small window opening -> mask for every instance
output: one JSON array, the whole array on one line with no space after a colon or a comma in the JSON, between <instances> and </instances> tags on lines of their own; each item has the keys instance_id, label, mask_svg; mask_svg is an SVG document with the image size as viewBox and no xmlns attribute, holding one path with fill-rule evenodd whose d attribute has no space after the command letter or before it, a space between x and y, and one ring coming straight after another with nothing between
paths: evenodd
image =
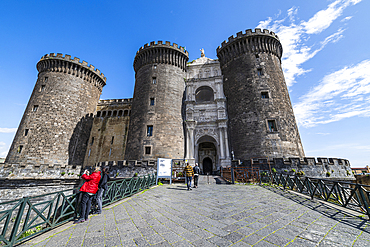
<instances>
[{"instance_id":1,"label":"small window opening","mask_svg":"<svg viewBox=\"0 0 370 247\"><path fill-rule=\"evenodd\" d=\"M111 116L116 117L117 115L117 111L113 111L113 115Z\"/></svg>"},{"instance_id":2,"label":"small window opening","mask_svg":"<svg viewBox=\"0 0 370 247\"><path fill-rule=\"evenodd\" d=\"M131 109L129 112L129 116L131 116Z\"/></svg>"},{"instance_id":3,"label":"small window opening","mask_svg":"<svg viewBox=\"0 0 370 247\"><path fill-rule=\"evenodd\" d=\"M110 117L112 115L112 111L108 111L107 117Z\"/></svg>"},{"instance_id":4,"label":"small window opening","mask_svg":"<svg viewBox=\"0 0 370 247\"><path fill-rule=\"evenodd\" d=\"M152 136L153 134L153 126L152 125L148 125L147 128L147 136Z\"/></svg>"},{"instance_id":5,"label":"small window opening","mask_svg":"<svg viewBox=\"0 0 370 247\"><path fill-rule=\"evenodd\" d=\"M101 112L99 110L97 113L97 117L100 117L101 116Z\"/></svg>"},{"instance_id":6,"label":"small window opening","mask_svg":"<svg viewBox=\"0 0 370 247\"><path fill-rule=\"evenodd\" d=\"M102 116L103 117L107 116L106 115L106 111L103 111Z\"/></svg>"},{"instance_id":7,"label":"small window opening","mask_svg":"<svg viewBox=\"0 0 370 247\"><path fill-rule=\"evenodd\" d=\"M94 143L94 137L92 137L90 145L93 145Z\"/></svg>"},{"instance_id":8,"label":"small window opening","mask_svg":"<svg viewBox=\"0 0 370 247\"><path fill-rule=\"evenodd\" d=\"M259 55L257 54L254 55L256 56L254 57L259 58Z\"/></svg>"},{"instance_id":9,"label":"small window opening","mask_svg":"<svg viewBox=\"0 0 370 247\"><path fill-rule=\"evenodd\" d=\"M21 153L23 148L23 145L20 145L17 150L17 153Z\"/></svg>"},{"instance_id":10,"label":"small window opening","mask_svg":"<svg viewBox=\"0 0 370 247\"><path fill-rule=\"evenodd\" d=\"M123 112L124 111L120 110L118 112L118 116L122 116Z\"/></svg>"},{"instance_id":11,"label":"small window opening","mask_svg":"<svg viewBox=\"0 0 370 247\"><path fill-rule=\"evenodd\" d=\"M270 133L271 132L276 132L277 131L276 124L275 120L268 120L268 125Z\"/></svg>"},{"instance_id":12,"label":"small window opening","mask_svg":"<svg viewBox=\"0 0 370 247\"><path fill-rule=\"evenodd\" d=\"M153 65L153 69L157 69L157 65Z\"/></svg>"},{"instance_id":13,"label":"small window opening","mask_svg":"<svg viewBox=\"0 0 370 247\"><path fill-rule=\"evenodd\" d=\"M45 85L41 85L40 90L40 92L43 92L45 89Z\"/></svg>"},{"instance_id":14,"label":"small window opening","mask_svg":"<svg viewBox=\"0 0 370 247\"><path fill-rule=\"evenodd\" d=\"M261 92L261 98L269 98L269 96L268 92Z\"/></svg>"},{"instance_id":15,"label":"small window opening","mask_svg":"<svg viewBox=\"0 0 370 247\"><path fill-rule=\"evenodd\" d=\"M155 77L152 78L152 83L155 84L157 83L157 78Z\"/></svg>"},{"instance_id":16,"label":"small window opening","mask_svg":"<svg viewBox=\"0 0 370 247\"><path fill-rule=\"evenodd\" d=\"M44 80L45 84L48 80L48 77L45 77Z\"/></svg>"},{"instance_id":17,"label":"small window opening","mask_svg":"<svg viewBox=\"0 0 370 247\"><path fill-rule=\"evenodd\" d=\"M257 74L258 76L262 76L263 75L262 68L258 68L260 69L257 69Z\"/></svg>"},{"instance_id":18,"label":"small window opening","mask_svg":"<svg viewBox=\"0 0 370 247\"><path fill-rule=\"evenodd\" d=\"M150 105L154 105L155 101L155 99L154 98L150 98Z\"/></svg>"},{"instance_id":19,"label":"small window opening","mask_svg":"<svg viewBox=\"0 0 370 247\"><path fill-rule=\"evenodd\" d=\"M91 149L89 149L88 156L89 158L91 154Z\"/></svg>"},{"instance_id":20,"label":"small window opening","mask_svg":"<svg viewBox=\"0 0 370 247\"><path fill-rule=\"evenodd\" d=\"M33 108L33 112L36 112L38 108L38 105L34 105Z\"/></svg>"},{"instance_id":21,"label":"small window opening","mask_svg":"<svg viewBox=\"0 0 370 247\"><path fill-rule=\"evenodd\" d=\"M29 129L25 129L24 137L25 136L27 136L29 131Z\"/></svg>"},{"instance_id":22,"label":"small window opening","mask_svg":"<svg viewBox=\"0 0 370 247\"><path fill-rule=\"evenodd\" d=\"M109 156L111 156L112 148L110 148L109 152Z\"/></svg>"},{"instance_id":23,"label":"small window opening","mask_svg":"<svg viewBox=\"0 0 370 247\"><path fill-rule=\"evenodd\" d=\"M125 110L124 112L124 116L128 116L128 110Z\"/></svg>"},{"instance_id":24,"label":"small window opening","mask_svg":"<svg viewBox=\"0 0 370 247\"><path fill-rule=\"evenodd\" d=\"M114 142L114 136L112 136L111 143L112 145Z\"/></svg>"},{"instance_id":25,"label":"small window opening","mask_svg":"<svg viewBox=\"0 0 370 247\"><path fill-rule=\"evenodd\" d=\"M151 153L151 147L146 146L145 149L145 153L146 155L150 155Z\"/></svg>"}]
</instances>

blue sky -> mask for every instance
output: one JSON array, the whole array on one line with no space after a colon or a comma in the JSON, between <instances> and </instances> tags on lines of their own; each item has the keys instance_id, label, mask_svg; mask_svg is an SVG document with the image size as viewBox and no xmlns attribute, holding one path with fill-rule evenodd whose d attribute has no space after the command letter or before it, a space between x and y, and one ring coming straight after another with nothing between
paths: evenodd
<instances>
[{"instance_id":1,"label":"blue sky","mask_svg":"<svg viewBox=\"0 0 370 247\"><path fill-rule=\"evenodd\" d=\"M69 1L0 1L0 82L1 90L0 105L0 157L5 157L10 146L37 78L36 64L43 55L49 53L59 53L68 54L86 61L102 71L108 79L100 99L129 98L133 96L134 80L133 61L137 50L146 43L160 40L173 42L185 47L189 51L190 61L200 57L199 49L204 48L207 57L216 58L216 48L230 36L247 29L266 28L278 34L284 50L282 64L305 151L307 157L333 157L349 159L353 167L363 167L370 163L370 150L368 125L370 120L370 52L368 43L370 36L368 25L370 21L370 1L366 0L292 0L278 1L274 0L182 1Z\"/></svg>"}]
</instances>

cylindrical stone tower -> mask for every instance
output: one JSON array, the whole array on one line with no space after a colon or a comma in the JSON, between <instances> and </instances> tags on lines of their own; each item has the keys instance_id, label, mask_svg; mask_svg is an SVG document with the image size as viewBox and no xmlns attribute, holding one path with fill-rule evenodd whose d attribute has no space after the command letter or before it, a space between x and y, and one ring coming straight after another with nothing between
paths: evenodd
<instances>
[{"instance_id":1,"label":"cylindrical stone tower","mask_svg":"<svg viewBox=\"0 0 370 247\"><path fill-rule=\"evenodd\" d=\"M71 59L71 55L53 54L43 56L36 66L39 72L37 81L21 121L5 162L11 164L37 164L82 165L92 123L92 115L95 111L102 89L105 85L106 79L102 73L91 65L84 61L81 63L79 58Z\"/></svg>"},{"instance_id":2,"label":"cylindrical stone tower","mask_svg":"<svg viewBox=\"0 0 370 247\"><path fill-rule=\"evenodd\" d=\"M137 53L134 60L135 80L135 87L134 91L125 159L132 160L137 160L163 158L184 158L184 150L183 107L186 71L186 64L188 60L188 53L183 47L179 47L175 42L172 46L169 42L158 41L158 43L152 42L141 47Z\"/></svg>"},{"instance_id":3,"label":"cylindrical stone tower","mask_svg":"<svg viewBox=\"0 0 370 247\"><path fill-rule=\"evenodd\" d=\"M247 29L245 35L241 32L237 33L237 37L231 36L228 40L223 42L221 47L216 48L224 79L224 92L227 99L229 121L230 151L234 151L234 158L244 160L265 157L271 158L278 157L305 157L290 99L281 66L282 47L277 36L267 30L256 29L254 33Z\"/></svg>"}]
</instances>

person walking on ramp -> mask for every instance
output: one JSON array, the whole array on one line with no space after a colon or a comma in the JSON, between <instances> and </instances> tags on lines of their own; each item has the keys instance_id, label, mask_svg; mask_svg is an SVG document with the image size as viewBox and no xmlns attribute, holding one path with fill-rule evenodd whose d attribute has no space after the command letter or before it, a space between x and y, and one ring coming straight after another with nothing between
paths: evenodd
<instances>
[{"instance_id":1,"label":"person walking on ramp","mask_svg":"<svg viewBox=\"0 0 370 247\"><path fill-rule=\"evenodd\" d=\"M200 169L197 162L196 164L195 162L195 165L193 169L194 175L194 188L197 188L198 184L199 175L200 173Z\"/></svg>"},{"instance_id":2,"label":"person walking on ramp","mask_svg":"<svg viewBox=\"0 0 370 247\"><path fill-rule=\"evenodd\" d=\"M184 170L185 178L187 185L187 190L192 190L191 185L192 178L194 173L193 174L193 170L189 163L187 163L187 165Z\"/></svg>"}]
</instances>

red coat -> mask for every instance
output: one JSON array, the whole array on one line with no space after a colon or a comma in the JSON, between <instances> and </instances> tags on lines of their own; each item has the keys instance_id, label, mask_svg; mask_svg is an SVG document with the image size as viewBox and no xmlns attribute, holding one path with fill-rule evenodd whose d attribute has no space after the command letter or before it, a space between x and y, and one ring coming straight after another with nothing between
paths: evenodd
<instances>
[{"instance_id":1,"label":"red coat","mask_svg":"<svg viewBox=\"0 0 370 247\"><path fill-rule=\"evenodd\" d=\"M101 176L100 171L98 172L94 172L89 176L85 174L83 174L81 178L85 180L86 181L81 188L80 191L94 194L98 191L98 187Z\"/></svg>"}]
</instances>

